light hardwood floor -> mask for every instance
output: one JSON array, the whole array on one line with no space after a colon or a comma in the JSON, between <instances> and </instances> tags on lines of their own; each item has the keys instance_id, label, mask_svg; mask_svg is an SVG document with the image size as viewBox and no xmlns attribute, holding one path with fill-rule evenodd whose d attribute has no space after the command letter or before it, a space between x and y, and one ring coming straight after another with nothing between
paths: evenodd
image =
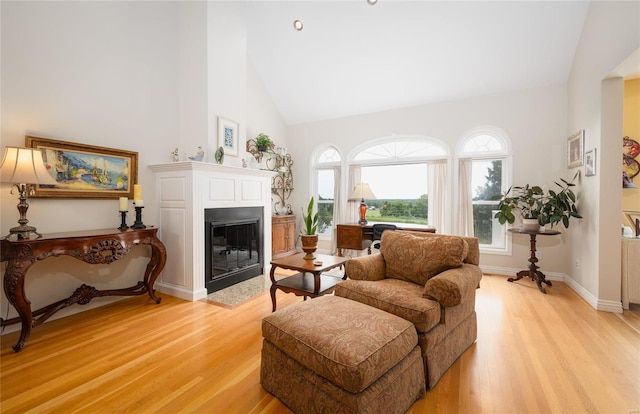
<instances>
[{"instance_id":1,"label":"light hardwood floor","mask_svg":"<svg viewBox=\"0 0 640 414\"><path fill-rule=\"evenodd\" d=\"M270 295L266 292L232 309L227 309L202 302L187 302L163 294L161 305L155 305L146 297L140 296L51 322L34 329L25 349L16 355L11 348L17 338L17 332L1 336L0 412L5 413L113 413L117 412L150 413L289 413L288 409L260 387L259 378L261 341L260 320L271 311ZM531 281L508 283L503 276L485 275L477 293L478 339L449 370L434 389L410 408L409 413L637 413L640 408L640 313L637 308L621 315L595 311L563 283L555 282L547 295L542 295ZM278 307L283 307L302 299L278 291Z\"/></svg>"}]
</instances>

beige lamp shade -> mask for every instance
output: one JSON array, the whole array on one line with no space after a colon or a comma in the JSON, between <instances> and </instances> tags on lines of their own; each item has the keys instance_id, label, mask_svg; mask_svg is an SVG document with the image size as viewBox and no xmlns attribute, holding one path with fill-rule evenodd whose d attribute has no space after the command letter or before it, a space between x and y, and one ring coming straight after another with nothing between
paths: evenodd
<instances>
[{"instance_id":1,"label":"beige lamp shade","mask_svg":"<svg viewBox=\"0 0 640 414\"><path fill-rule=\"evenodd\" d=\"M6 183L25 184L39 184L56 185L58 184L49 173L43 161L42 152L38 149L29 148L11 147L7 146L0 166L0 182Z\"/></svg>"},{"instance_id":2,"label":"beige lamp shade","mask_svg":"<svg viewBox=\"0 0 640 414\"><path fill-rule=\"evenodd\" d=\"M375 195L371 191L369 184L365 183L360 183L355 186L353 191L348 200L354 201L352 200L376 199Z\"/></svg>"}]
</instances>

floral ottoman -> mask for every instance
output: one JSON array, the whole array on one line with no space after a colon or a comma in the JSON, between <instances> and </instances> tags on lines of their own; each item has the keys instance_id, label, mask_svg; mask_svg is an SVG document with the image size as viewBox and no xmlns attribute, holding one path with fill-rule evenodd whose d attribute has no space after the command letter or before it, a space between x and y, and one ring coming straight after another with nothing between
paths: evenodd
<instances>
[{"instance_id":1,"label":"floral ottoman","mask_svg":"<svg viewBox=\"0 0 640 414\"><path fill-rule=\"evenodd\" d=\"M278 311L264 318L262 322L263 343L261 369L261 385L296 413L404 413L414 402L425 395L425 381L423 365L414 325L402 318L358 302L335 296L324 296L298 303Z\"/></svg>"}]
</instances>

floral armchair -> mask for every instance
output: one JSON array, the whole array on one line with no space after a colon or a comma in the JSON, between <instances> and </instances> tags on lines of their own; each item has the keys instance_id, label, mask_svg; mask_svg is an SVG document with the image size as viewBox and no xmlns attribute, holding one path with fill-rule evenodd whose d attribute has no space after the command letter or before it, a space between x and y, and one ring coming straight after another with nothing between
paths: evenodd
<instances>
[{"instance_id":1,"label":"floral armchair","mask_svg":"<svg viewBox=\"0 0 640 414\"><path fill-rule=\"evenodd\" d=\"M475 291L479 286L482 275L479 265L479 245L478 238L405 231L387 231L382 236L380 254L357 257L346 262L346 273L349 279L336 285L335 295L351 299L383 310L403 318L413 323L418 334L422 357L424 363L427 389L434 387L440 378L455 361L477 339L477 322L475 308Z\"/></svg>"}]
</instances>

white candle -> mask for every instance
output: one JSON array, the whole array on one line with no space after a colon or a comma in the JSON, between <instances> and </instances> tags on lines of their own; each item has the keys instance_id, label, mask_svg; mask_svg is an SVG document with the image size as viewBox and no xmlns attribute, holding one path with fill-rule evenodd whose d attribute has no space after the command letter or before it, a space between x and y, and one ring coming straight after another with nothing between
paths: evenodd
<instances>
[{"instance_id":1,"label":"white candle","mask_svg":"<svg viewBox=\"0 0 640 414\"><path fill-rule=\"evenodd\" d=\"M134 199L134 203L136 207L143 207L144 205L144 201L141 199Z\"/></svg>"},{"instance_id":2,"label":"white candle","mask_svg":"<svg viewBox=\"0 0 640 414\"><path fill-rule=\"evenodd\" d=\"M126 197L120 197L119 200L119 211L128 211L128 198Z\"/></svg>"},{"instance_id":3,"label":"white candle","mask_svg":"<svg viewBox=\"0 0 640 414\"><path fill-rule=\"evenodd\" d=\"M140 184L135 184L134 187L134 192L133 199L136 200L141 200L142 198L142 188Z\"/></svg>"}]
</instances>

